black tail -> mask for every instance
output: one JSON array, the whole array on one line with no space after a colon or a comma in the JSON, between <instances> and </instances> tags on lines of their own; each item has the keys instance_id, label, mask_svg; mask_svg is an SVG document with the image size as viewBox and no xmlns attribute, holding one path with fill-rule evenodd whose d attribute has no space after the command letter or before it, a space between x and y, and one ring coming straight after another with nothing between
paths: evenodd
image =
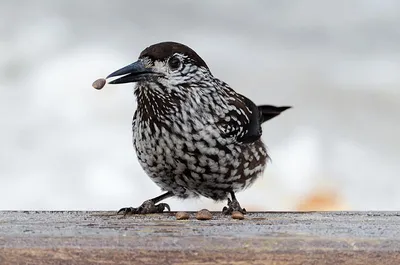
<instances>
[{"instance_id":1,"label":"black tail","mask_svg":"<svg viewBox=\"0 0 400 265\"><path fill-rule=\"evenodd\" d=\"M258 106L261 116L261 123L262 123L271 119L277 116L282 112L292 107L290 106L286 106L278 107L270 105L260 105L262 106Z\"/></svg>"}]
</instances>

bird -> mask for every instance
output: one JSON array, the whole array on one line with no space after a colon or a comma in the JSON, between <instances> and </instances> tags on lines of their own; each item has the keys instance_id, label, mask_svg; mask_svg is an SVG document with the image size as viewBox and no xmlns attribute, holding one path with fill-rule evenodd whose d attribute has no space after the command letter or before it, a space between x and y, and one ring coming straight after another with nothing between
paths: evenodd
<instances>
[{"instance_id":1,"label":"bird","mask_svg":"<svg viewBox=\"0 0 400 265\"><path fill-rule=\"evenodd\" d=\"M217 202L227 200L227 205L221 210L225 214L230 214L234 211L246 213L236 198L236 193L250 187L263 173L267 163L270 159L266 147L261 139L263 123L279 115L292 106L257 105L248 98L232 89L228 84L213 75L205 61L191 48L178 42L167 41L151 45L141 52L137 61L111 73L106 78L110 84L136 83L133 90L138 104L132 120L133 144L140 165L153 182L157 184L164 193L158 196L145 201L138 207L124 207L119 210L118 214L138 214L161 213L166 210L170 211L170 206L162 201L171 197L184 199L202 196Z\"/></svg>"}]
</instances>

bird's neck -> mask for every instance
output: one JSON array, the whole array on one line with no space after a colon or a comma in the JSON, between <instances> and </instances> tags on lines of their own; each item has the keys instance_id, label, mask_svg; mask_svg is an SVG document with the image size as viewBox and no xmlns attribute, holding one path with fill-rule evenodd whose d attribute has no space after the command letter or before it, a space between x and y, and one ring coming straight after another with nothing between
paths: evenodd
<instances>
[{"instance_id":1,"label":"bird's neck","mask_svg":"<svg viewBox=\"0 0 400 265\"><path fill-rule=\"evenodd\" d=\"M138 84L134 91L137 101L137 106L138 117L142 120L158 121L161 117L166 117L175 113L180 110L181 105L184 100L184 96L173 92L171 93L165 93L166 88L159 84L145 83L147 84Z\"/></svg>"}]
</instances>

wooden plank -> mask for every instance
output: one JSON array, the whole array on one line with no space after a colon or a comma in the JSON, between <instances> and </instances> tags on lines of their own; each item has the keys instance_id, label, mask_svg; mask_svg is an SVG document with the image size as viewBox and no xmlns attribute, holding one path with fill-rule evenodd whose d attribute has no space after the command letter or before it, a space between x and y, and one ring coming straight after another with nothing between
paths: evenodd
<instances>
[{"instance_id":1,"label":"wooden plank","mask_svg":"<svg viewBox=\"0 0 400 265\"><path fill-rule=\"evenodd\" d=\"M177 221L172 213L121 217L109 212L64 212L0 212L0 264L200 264L302 264L306 263L327 264L400 264L400 212L275 212L249 213L244 220L234 220L219 213L213 213L213 219L208 221L199 221L194 218L194 213L190 213L192 219L185 221Z\"/></svg>"}]
</instances>

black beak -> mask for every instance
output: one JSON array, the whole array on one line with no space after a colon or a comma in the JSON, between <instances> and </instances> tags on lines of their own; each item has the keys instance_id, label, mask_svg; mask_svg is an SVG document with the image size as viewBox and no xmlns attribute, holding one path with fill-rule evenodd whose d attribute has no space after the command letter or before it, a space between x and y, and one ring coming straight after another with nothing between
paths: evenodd
<instances>
[{"instance_id":1,"label":"black beak","mask_svg":"<svg viewBox=\"0 0 400 265\"><path fill-rule=\"evenodd\" d=\"M107 78L121 76L123 76L108 83L111 84L118 84L134 82L143 81L148 81L153 78L158 76L160 76L151 69L153 68L147 68L142 61L143 60L139 60L135 62L116 71L107 76Z\"/></svg>"}]
</instances>

